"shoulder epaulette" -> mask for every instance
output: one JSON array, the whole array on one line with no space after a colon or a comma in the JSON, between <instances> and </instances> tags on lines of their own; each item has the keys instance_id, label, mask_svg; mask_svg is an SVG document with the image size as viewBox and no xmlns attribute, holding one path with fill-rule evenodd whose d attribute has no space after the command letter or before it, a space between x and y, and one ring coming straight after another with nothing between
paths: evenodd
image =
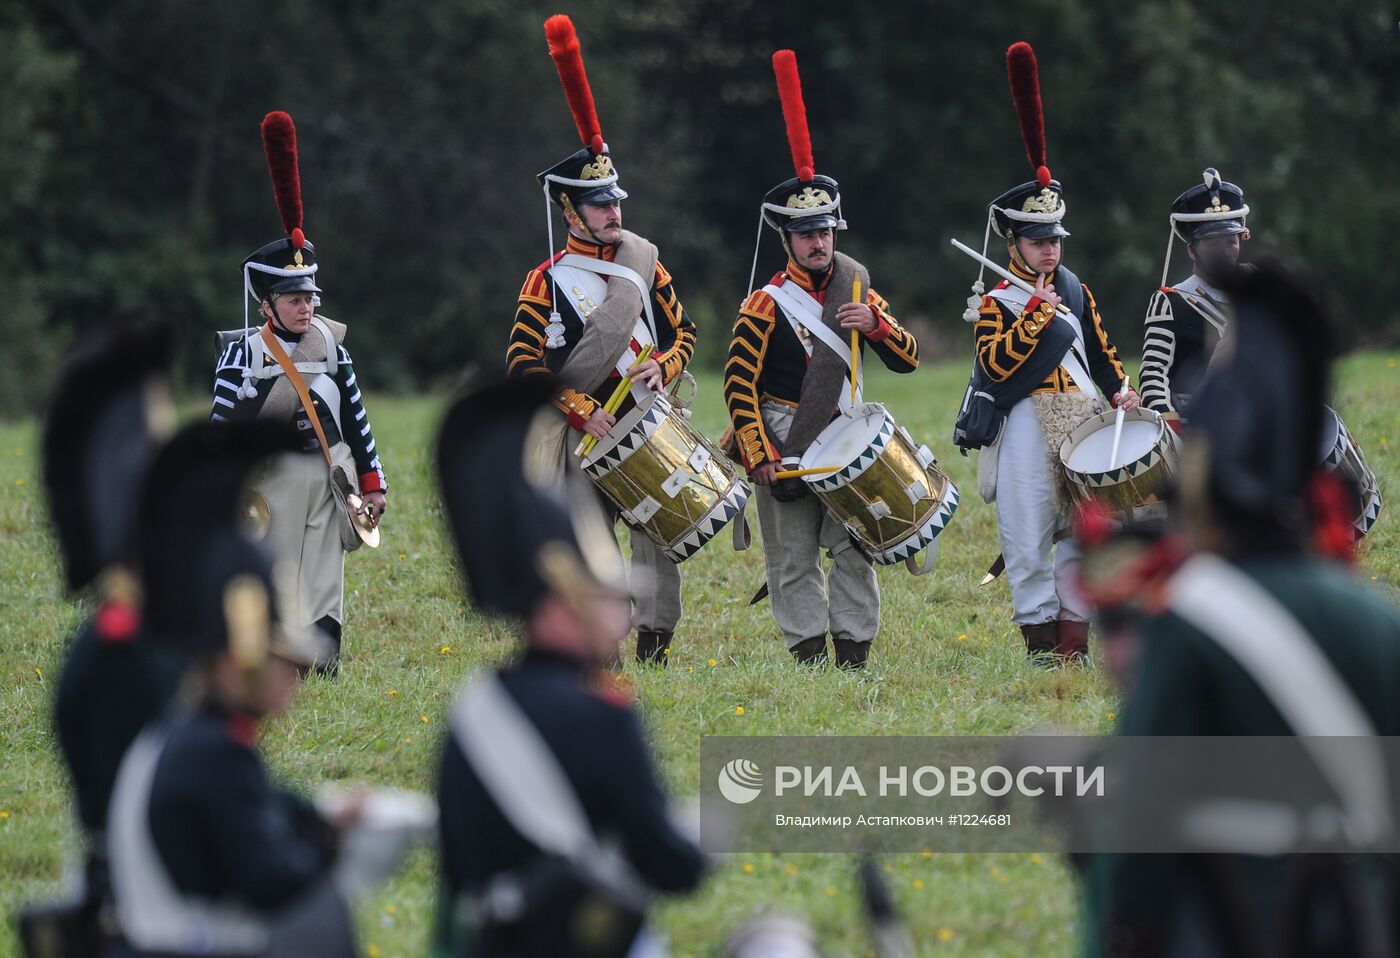
<instances>
[{"instance_id":1,"label":"shoulder epaulette","mask_svg":"<svg viewBox=\"0 0 1400 958\"><path fill-rule=\"evenodd\" d=\"M551 301L548 286L548 279L541 268L537 268L528 273L519 295L519 299L546 305Z\"/></svg>"},{"instance_id":2,"label":"shoulder epaulette","mask_svg":"<svg viewBox=\"0 0 1400 958\"><path fill-rule=\"evenodd\" d=\"M769 319L776 317L776 303L770 295L760 288L752 292L748 298L741 307L741 312Z\"/></svg>"}]
</instances>

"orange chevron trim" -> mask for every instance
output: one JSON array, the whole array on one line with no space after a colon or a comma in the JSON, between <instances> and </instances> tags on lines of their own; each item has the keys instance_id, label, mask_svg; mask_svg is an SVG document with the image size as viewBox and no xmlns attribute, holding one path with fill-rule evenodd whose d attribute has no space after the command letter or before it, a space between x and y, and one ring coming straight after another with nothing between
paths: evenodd
<instances>
[{"instance_id":1,"label":"orange chevron trim","mask_svg":"<svg viewBox=\"0 0 1400 958\"><path fill-rule=\"evenodd\" d=\"M526 345L517 336L522 335L527 336L535 340L539 349L543 349L547 341L546 337L536 330L522 323L518 323L512 328L511 344L509 348L513 348Z\"/></svg>"},{"instance_id":2,"label":"orange chevron trim","mask_svg":"<svg viewBox=\"0 0 1400 958\"><path fill-rule=\"evenodd\" d=\"M776 304L772 297L760 288L752 292L741 308L741 312L765 319L775 319L777 309Z\"/></svg>"},{"instance_id":3,"label":"orange chevron trim","mask_svg":"<svg viewBox=\"0 0 1400 958\"><path fill-rule=\"evenodd\" d=\"M550 291L548 287L548 279L540 269L534 269L527 275L518 298L523 302L530 302L548 306L551 302Z\"/></svg>"}]
</instances>

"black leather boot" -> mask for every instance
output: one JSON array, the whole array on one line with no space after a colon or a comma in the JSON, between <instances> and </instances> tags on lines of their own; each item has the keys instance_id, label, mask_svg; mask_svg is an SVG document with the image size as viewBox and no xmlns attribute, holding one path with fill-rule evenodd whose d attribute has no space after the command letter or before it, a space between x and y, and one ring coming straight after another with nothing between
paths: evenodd
<instances>
[{"instance_id":1,"label":"black leather boot","mask_svg":"<svg viewBox=\"0 0 1400 958\"><path fill-rule=\"evenodd\" d=\"M1057 656L1067 662L1084 664L1088 661L1089 639L1089 623L1066 620L1059 620L1057 644L1055 649Z\"/></svg>"},{"instance_id":2,"label":"black leather boot","mask_svg":"<svg viewBox=\"0 0 1400 958\"><path fill-rule=\"evenodd\" d=\"M669 632L638 631L637 635L635 652L637 661L644 664L660 664L663 668L666 666L673 635Z\"/></svg>"},{"instance_id":3,"label":"black leather boot","mask_svg":"<svg viewBox=\"0 0 1400 958\"><path fill-rule=\"evenodd\" d=\"M860 642L848 639L833 638L836 664L838 668L852 671L864 669L871 644L870 642Z\"/></svg>"},{"instance_id":4,"label":"black leather boot","mask_svg":"<svg viewBox=\"0 0 1400 958\"><path fill-rule=\"evenodd\" d=\"M1020 626L1029 656L1038 663L1047 664L1054 664L1054 655L1058 642L1059 622L1053 620L1049 622Z\"/></svg>"},{"instance_id":5,"label":"black leather boot","mask_svg":"<svg viewBox=\"0 0 1400 958\"><path fill-rule=\"evenodd\" d=\"M327 615L316 621L314 627L320 629L331 642L331 651L329 657L324 661L316 663L315 669L318 674L328 678L335 678L340 670L340 653L342 633L342 625L332 617Z\"/></svg>"},{"instance_id":6,"label":"black leather boot","mask_svg":"<svg viewBox=\"0 0 1400 958\"><path fill-rule=\"evenodd\" d=\"M800 664L817 665L827 662L826 634L802 640L788 650Z\"/></svg>"}]
</instances>

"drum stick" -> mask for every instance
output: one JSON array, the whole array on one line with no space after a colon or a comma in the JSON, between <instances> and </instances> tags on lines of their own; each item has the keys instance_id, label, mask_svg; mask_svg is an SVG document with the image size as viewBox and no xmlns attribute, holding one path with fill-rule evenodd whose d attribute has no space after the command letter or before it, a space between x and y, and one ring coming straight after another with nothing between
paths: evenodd
<instances>
[{"instance_id":1,"label":"drum stick","mask_svg":"<svg viewBox=\"0 0 1400 958\"><path fill-rule=\"evenodd\" d=\"M858 328L852 328L850 332L851 359L850 366L851 402L854 407L857 400L857 375L859 360L859 332ZM860 279L856 278L853 283L852 290L852 304L858 304L862 303L862 285Z\"/></svg>"},{"instance_id":2,"label":"drum stick","mask_svg":"<svg viewBox=\"0 0 1400 958\"><path fill-rule=\"evenodd\" d=\"M843 467L839 466L832 466L828 467L817 467L777 471L774 476L775 479L782 479L797 478L809 475L824 474L838 471Z\"/></svg>"},{"instance_id":3,"label":"drum stick","mask_svg":"<svg viewBox=\"0 0 1400 958\"><path fill-rule=\"evenodd\" d=\"M621 404L631 385L631 381L625 375L620 378L613 392L603 406L603 410L610 414L614 413ZM585 456L589 454L598 441L596 437L585 435L573 452L577 455ZM646 345L639 353L635 360L629 367L629 371L636 368L649 359L654 351L654 345Z\"/></svg>"},{"instance_id":4,"label":"drum stick","mask_svg":"<svg viewBox=\"0 0 1400 958\"><path fill-rule=\"evenodd\" d=\"M951 244L1025 292L1035 295L1035 289L1028 283L966 245L954 238L950 240ZM1061 303L1055 307L1055 312L1066 317L1073 317L1072 313Z\"/></svg>"},{"instance_id":5,"label":"drum stick","mask_svg":"<svg viewBox=\"0 0 1400 958\"><path fill-rule=\"evenodd\" d=\"M1116 411L1113 439L1109 463L1109 469L1117 468L1121 436L1125 411L1121 401L1126 395L1128 387L1128 382L1126 377L1123 381L1123 386L1118 395L1119 401Z\"/></svg>"}]
</instances>

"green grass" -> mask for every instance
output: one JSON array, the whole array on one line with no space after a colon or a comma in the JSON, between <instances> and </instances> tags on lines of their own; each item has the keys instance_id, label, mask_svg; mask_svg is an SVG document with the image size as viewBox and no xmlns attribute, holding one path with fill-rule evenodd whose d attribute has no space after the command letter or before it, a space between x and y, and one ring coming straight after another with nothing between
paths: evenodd
<instances>
[{"instance_id":1,"label":"green grass","mask_svg":"<svg viewBox=\"0 0 1400 958\"><path fill-rule=\"evenodd\" d=\"M631 674L664 777L677 796L698 793L698 739L705 734L927 735L1015 733L1050 724L1097 733L1110 731L1117 703L1101 671L1040 671L1024 662L1004 582L980 590L976 583L998 550L994 512L976 496L975 459L958 456L947 438L967 372L961 363L934 365L906 378L873 371L866 392L885 402L916 437L930 444L965 495L933 573L918 580L895 568L881 569L884 620L866 674L801 670L790 662L766 605L745 605L763 578L760 548L736 555L725 540L714 542L684 566L685 619L668 671ZM371 398L370 409L392 486L384 546L348 558L346 660L338 681L310 681L293 712L267 729L263 745L283 777L310 789L325 781L355 781L431 789L444 711L455 686L469 669L501 660L513 646L510 630L466 612L433 490L431 446L442 401ZM0 425L0 728L0 910L9 916L19 904L54 888L77 844L49 719L52 688L68 634L86 610L63 597L37 479L34 425ZM1056 855L914 855L885 858L893 890L924 955L1070 955L1079 932L1073 875ZM679 955L715 955L727 933L758 908L783 908L814 922L830 955L867 953L850 859L818 855L744 855L718 860L700 894L663 906L657 919ZM1368 353L1341 366L1338 405L1384 483L1397 466L1390 438L1400 447L1400 375L1395 354ZM425 955L434 902L434 858L420 851L402 873L358 912L366 950L382 957ZM1400 570L1395 516L1384 512L1364 557L1363 575L1393 584ZM720 433L725 419L717 376L703 377L695 422L711 436ZM8 924L0 929L0 956L18 951Z\"/></svg>"}]
</instances>

